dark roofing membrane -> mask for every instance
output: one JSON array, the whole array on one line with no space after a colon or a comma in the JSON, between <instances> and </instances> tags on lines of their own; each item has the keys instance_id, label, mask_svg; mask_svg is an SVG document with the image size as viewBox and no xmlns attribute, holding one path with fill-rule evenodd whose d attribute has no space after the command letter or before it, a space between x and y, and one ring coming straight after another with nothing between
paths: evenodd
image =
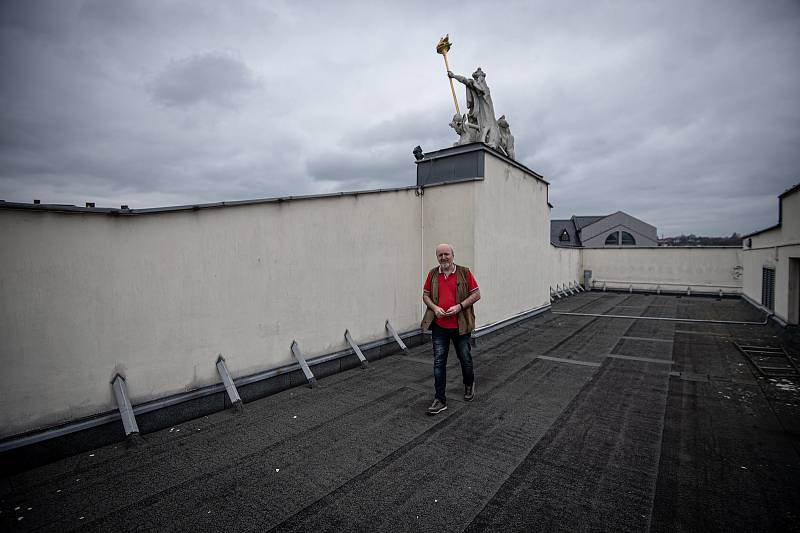
<instances>
[{"instance_id":1,"label":"dark roofing membrane","mask_svg":"<svg viewBox=\"0 0 800 533\"><path fill-rule=\"evenodd\" d=\"M321 379L313 390L301 386L246 404L242 414L225 411L144 436L144 446L110 445L3 479L0 485L0 529L62 531L82 527L97 531L185 530L200 531L421 531L586 531L776 531L797 530L800 505L800 400L796 381L762 379L733 344L782 345L795 354L798 348L774 325L759 326L616 319L545 314L481 338L473 351L477 399L466 404L457 359L451 356L448 366L448 410L432 418L423 414L433 397L431 350L429 343L371 363L368 371L350 370ZM742 300L589 292L557 302L553 310L650 316L758 321L762 315Z\"/></svg>"}]
</instances>

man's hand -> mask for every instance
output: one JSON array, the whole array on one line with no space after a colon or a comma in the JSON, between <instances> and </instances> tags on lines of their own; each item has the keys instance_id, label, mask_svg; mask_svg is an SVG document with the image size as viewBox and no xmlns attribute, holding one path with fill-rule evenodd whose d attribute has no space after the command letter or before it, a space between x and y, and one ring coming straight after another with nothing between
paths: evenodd
<instances>
[{"instance_id":1,"label":"man's hand","mask_svg":"<svg viewBox=\"0 0 800 533\"><path fill-rule=\"evenodd\" d=\"M441 318L449 315L448 314L443 308L442 308L438 306L434 306L433 309L434 313L437 318Z\"/></svg>"},{"instance_id":2,"label":"man's hand","mask_svg":"<svg viewBox=\"0 0 800 533\"><path fill-rule=\"evenodd\" d=\"M454 315L461 311L461 307L460 304L456 304L448 309L446 312L446 316L449 316Z\"/></svg>"},{"instance_id":3,"label":"man's hand","mask_svg":"<svg viewBox=\"0 0 800 533\"><path fill-rule=\"evenodd\" d=\"M447 74L449 78L454 78L455 76L453 72L449 70L448 69Z\"/></svg>"}]
</instances>

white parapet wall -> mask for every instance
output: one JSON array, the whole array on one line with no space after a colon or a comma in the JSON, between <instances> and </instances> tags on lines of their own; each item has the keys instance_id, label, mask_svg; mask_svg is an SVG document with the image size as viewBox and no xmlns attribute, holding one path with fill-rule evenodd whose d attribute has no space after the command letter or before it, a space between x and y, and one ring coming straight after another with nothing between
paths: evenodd
<instances>
[{"instance_id":1,"label":"white parapet wall","mask_svg":"<svg viewBox=\"0 0 800 533\"><path fill-rule=\"evenodd\" d=\"M436 265L434 246L449 241L456 248L456 262L472 267L484 296L476 308L477 326L485 326L549 304L549 284L575 279L579 264L578 250L559 251L550 245L546 182L487 151L485 175L460 182L384 191L178 209L108 213L90 209L4 205L0 215L0 339L0 354L5 370L0 376L0 439L116 409L109 380L118 372L123 374L134 405L219 383L215 361L222 354L234 379L294 363L290 348L293 339L309 357L346 349L345 328L361 343L386 337L384 323L388 318L399 331L416 330L422 317L421 286L428 270Z\"/></svg>"},{"instance_id":2,"label":"white parapet wall","mask_svg":"<svg viewBox=\"0 0 800 533\"><path fill-rule=\"evenodd\" d=\"M582 261L582 248L557 247L551 245L546 256L538 261L549 267L548 278L548 285L555 290L560 286L561 287L570 283L578 283L583 284Z\"/></svg>"},{"instance_id":3,"label":"white parapet wall","mask_svg":"<svg viewBox=\"0 0 800 533\"><path fill-rule=\"evenodd\" d=\"M771 310L782 323L795 325L800 323L800 184L779 195L779 220L776 226L753 234L746 238L742 252L744 263L744 295L756 304L765 304L765 296L762 285L764 278L765 270L771 271L774 278L771 297L774 302Z\"/></svg>"},{"instance_id":4,"label":"white parapet wall","mask_svg":"<svg viewBox=\"0 0 800 533\"><path fill-rule=\"evenodd\" d=\"M312 356L345 348L344 332L347 327L359 343L387 336L383 325L388 318L399 331L417 329L420 315L420 202L413 189L378 193L127 216L0 209L0 332L3 369L0 378L0 438L115 408L109 382L116 371L124 374L134 404L220 382L214 365L218 354L223 354L234 378L293 362L289 344L296 339L304 353Z\"/></svg>"},{"instance_id":5,"label":"white parapet wall","mask_svg":"<svg viewBox=\"0 0 800 533\"><path fill-rule=\"evenodd\" d=\"M551 262L554 258L550 253L552 248L549 244L549 213L547 207L547 183L534 177L488 153L486 160L486 179L476 185L475 225L475 269L479 273L482 299L476 308L477 325L487 325L505 320L521 312L543 307L550 304L548 283L553 267Z\"/></svg>"},{"instance_id":6,"label":"white parapet wall","mask_svg":"<svg viewBox=\"0 0 800 533\"><path fill-rule=\"evenodd\" d=\"M600 289L604 286L610 289L660 290L700 293L711 293L740 294L742 289L742 265L741 249L737 247L672 247L632 248L582 249L583 270L591 270L593 289Z\"/></svg>"},{"instance_id":7,"label":"white parapet wall","mask_svg":"<svg viewBox=\"0 0 800 533\"><path fill-rule=\"evenodd\" d=\"M481 181L472 181L425 188L422 198L424 205L424 215L420 225L423 229L422 247L417 257L423 274L422 281L429 271L438 265L434 247L441 243L449 243L455 249L455 263L470 267L474 272L475 268L475 206L477 189ZM425 308L421 300L422 285L418 289L420 310ZM480 284L483 280L478 278ZM480 314L476 319L480 320Z\"/></svg>"}]
</instances>

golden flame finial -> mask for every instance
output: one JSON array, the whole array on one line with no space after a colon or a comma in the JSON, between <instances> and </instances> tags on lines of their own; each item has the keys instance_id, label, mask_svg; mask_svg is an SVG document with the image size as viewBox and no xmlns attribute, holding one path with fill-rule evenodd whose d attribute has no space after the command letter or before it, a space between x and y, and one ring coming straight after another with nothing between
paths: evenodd
<instances>
[{"instance_id":1,"label":"golden flame finial","mask_svg":"<svg viewBox=\"0 0 800 533\"><path fill-rule=\"evenodd\" d=\"M436 47L437 53L444 55L450 50L452 43L449 42L449 33L440 39Z\"/></svg>"}]
</instances>

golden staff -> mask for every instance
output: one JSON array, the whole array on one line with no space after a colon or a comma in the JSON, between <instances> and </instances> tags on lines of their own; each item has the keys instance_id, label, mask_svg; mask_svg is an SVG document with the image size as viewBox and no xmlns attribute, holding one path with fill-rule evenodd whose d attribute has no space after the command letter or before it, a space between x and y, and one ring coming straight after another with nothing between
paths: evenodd
<instances>
[{"instance_id":1,"label":"golden staff","mask_svg":"<svg viewBox=\"0 0 800 533\"><path fill-rule=\"evenodd\" d=\"M447 58L447 53L450 49L452 43L449 42L449 33L445 37L441 38L437 45L436 52L443 55L446 68L447 71L451 71L450 70ZM453 81L452 78L449 78L452 93L456 110L460 116L460 111L454 89Z\"/></svg>"}]
</instances>

